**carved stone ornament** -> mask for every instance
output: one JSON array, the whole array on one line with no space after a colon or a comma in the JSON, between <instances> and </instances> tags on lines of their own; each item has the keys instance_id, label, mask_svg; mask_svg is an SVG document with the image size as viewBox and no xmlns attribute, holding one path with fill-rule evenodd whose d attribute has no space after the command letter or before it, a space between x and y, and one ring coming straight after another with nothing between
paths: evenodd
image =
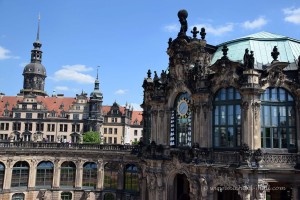
<instances>
[{"instance_id":1,"label":"carved stone ornament","mask_svg":"<svg viewBox=\"0 0 300 200\"><path fill-rule=\"evenodd\" d=\"M253 102L252 105L253 110L255 119L257 119L259 111L260 111L260 102Z\"/></svg>"}]
</instances>

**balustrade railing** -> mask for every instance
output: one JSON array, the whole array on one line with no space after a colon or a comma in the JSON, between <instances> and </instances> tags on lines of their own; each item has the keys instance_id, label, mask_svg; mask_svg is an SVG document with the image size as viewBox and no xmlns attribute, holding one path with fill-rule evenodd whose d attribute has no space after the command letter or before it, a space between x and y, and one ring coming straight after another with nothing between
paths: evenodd
<instances>
[{"instance_id":1,"label":"balustrade railing","mask_svg":"<svg viewBox=\"0 0 300 200\"><path fill-rule=\"evenodd\" d=\"M132 151L134 148L134 146L130 145L108 144L91 144L71 143L56 143L46 142L48 143L42 142L0 142L0 149L11 149L15 148L30 149L55 149L84 150L91 150L112 151Z\"/></svg>"}]
</instances>

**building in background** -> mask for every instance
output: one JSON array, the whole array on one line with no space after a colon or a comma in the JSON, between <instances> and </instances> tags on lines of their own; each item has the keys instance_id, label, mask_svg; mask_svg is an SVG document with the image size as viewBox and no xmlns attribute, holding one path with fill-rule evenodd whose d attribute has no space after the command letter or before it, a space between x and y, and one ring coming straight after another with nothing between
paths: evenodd
<instances>
[{"instance_id":1,"label":"building in background","mask_svg":"<svg viewBox=\"0 0 300 200\"><path fill-rule=\"evenodd\" d=\"M100 83L98 77L98 71L93 90L89 96L84 92L73 97L66 97L62 94L56 94L53 92L52 96L48 96L44 89L46 78L46 69L42 64L42 52L41 50L42 44L39 39L39 26L38 24L37 38L33 44L34 48L31 51L31 60L29 64L25 66L23 71L24 81L23 87L17 96L6 96L2 92L0 95L0 140L9 141L32 141L39 142L43 141L52 142L65 142L78 143L82 142L82 136L85 132L92 131L99 132L104 143L113 144L124 144L124 139L134 137L131 133L135 134L131 129L137 130L141 134L142 126L142 115L138 115L139 111L133 111L133 108L128 106L122 107L115 103L111 106L102 106L103 100L103 95L100 90Z\"/></svg>"}]
</instances>

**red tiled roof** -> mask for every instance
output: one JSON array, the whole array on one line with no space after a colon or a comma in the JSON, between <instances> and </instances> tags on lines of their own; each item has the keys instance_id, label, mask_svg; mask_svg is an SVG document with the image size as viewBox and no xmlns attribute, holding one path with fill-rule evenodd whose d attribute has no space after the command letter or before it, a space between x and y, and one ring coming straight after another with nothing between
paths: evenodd
<instances>
[{"instance_id":1,"label":"red tiled roof","mask_svg":"<svg viewBox=\"0 0 300 200\"><path fill-rule=\"evenodd\" d=\"M142 118L142 113L144 112L140 111L133 111L132 113L132 117L131 124L134 124L135 120L137 120L139 125L141 124Z\"/></svg>"}]
</instances>

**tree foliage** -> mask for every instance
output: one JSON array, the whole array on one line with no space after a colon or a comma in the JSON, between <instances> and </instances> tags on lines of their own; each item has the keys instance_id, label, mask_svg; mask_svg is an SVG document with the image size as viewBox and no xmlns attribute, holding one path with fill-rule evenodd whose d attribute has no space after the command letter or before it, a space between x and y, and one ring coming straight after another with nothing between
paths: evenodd
<instances>
[{"instance_id":1,"label":"tree foliage","mask_svg":"<svg viewBox=\"0 0 300 200\"><path fill-rule=\"evenodd\" d=\"M91 132L85 132L83 135L83 143L100 143L100 134L98 132L94 132L90 131Z\"/></svg>"}]
</instances>

